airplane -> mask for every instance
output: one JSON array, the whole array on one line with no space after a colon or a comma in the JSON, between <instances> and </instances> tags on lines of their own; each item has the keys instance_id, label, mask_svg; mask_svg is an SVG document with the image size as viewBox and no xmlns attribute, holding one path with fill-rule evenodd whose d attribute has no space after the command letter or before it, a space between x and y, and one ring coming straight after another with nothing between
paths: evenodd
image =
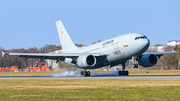
<instances>
[{"instance_id":1,"label":"airplane","mask_svg":"<svg viewBox=\"0 0 180 101\"><path fill-rule=\"evenodd\" d=\"M56 60L56 64L60 61L62 61L74 67L83 69L84 70L79 73L82 75L86 76L90 76L91 74L90 69L95 69L110 65L110 67L112 67L121 64L122 66L122 70L119 70L119 76L125 75L129 75L129 74L128 70L125 70L125 64L127 60L132 59L133 59L133 64L134 62L133 68L138 68L138 64L144 67L149 67L153 66L157 64L159 58L164 54L173 54L177 53L176 51L168 52L155 52L147 53L145 52L148 48L150 44L149 40L145 35L136 33L131 33L120 36L91 45L87 46L88 47L79 48L75 45L69 35L62 22L59 20L60 21L56 21L57 30L59 35L61 46L62 44L62 49L63 53L10 53L6 52L5 54L2 50L2 56L7 55L16 55L23 58L25 62L28 58L33 58L40 59L40 62L44 60L45 59L49 59Z\"/></svg>"}]
</instances>

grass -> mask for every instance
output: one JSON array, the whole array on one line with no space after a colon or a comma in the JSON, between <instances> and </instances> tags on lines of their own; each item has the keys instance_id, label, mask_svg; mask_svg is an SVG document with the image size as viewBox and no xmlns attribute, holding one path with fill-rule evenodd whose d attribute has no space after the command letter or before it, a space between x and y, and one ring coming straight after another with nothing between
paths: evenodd
<instances>
[{"instance_id":1,"label":"grass","mask_svg":"<svg viewBox=\"0 0 180 101\"><path fill-rule=\"evenodd\" d=\"M180 75L180 70L129 70L129 74L132 75Z\"/></svg>"},{"instance_id":2,"label":"grass","mask_svg":"<svg viewBox=\"0 0 180 101\"><path fill-rule=\"evenodd\" d=\"M90 100L91 101L97 101L101 100L108 101L117 101L121 100L122 101L126 100L131 101L135 101L139 100L143 101L148 100L157 100L155 101L164 100L171 100L176 101L180 100L180 79L147 79L149 80L143 79L98 79L100 80L94 79L41 79L1 79L0 82L0 95L1 101L7 101L11 100L16 101L22 101L26 100L35 101L33 100L40 101L56 101L67 100L86 101Z\"/></svg>"},{"instance_id":3,"label":"grass","mask_svg":"<svg viewBox=\"0 0 180 101\"><path fill-rule=\"evenodd\" d=\"M179 93L180 95L179 89L180 91L180 80L178 79L164 79L152 80L154 79L146 80L147 79L139 80L140 79L134 80L135 79L127 80L118 79L106 80L101 80L103 79L98 80L76 79L1 79L0 82L0 100L4 101L11 100L15 101L15 100L19 101L30 100L42 101L43 100L47 101L51 100L73 100L84 101L89 100L93 101L106 100L106 101L113 100L126 100L130 101L139 100L180 100Z\"/></svg>"},{"instance_id":4,"label":"grass","mask_svg":"<svg viewBox=\"0 0 180 101\"><path fill-rule=\"evenodd\" d=\"M167 101L171 100L176 101L180 100L180 79L59 79L55 78L53 79L0 79L0 101L7 101L11 100L16 101L22 101L26 100L31 101L59 101L65 100L69 101L73 100L80 101L98 101L100 100L107 101L111 100L116 101L140 101L150 100L156 101L163 100ZM144 70L140 71L134 70L129 70L129 75L180 75L180 70ZM48 76L57 73L52 71L50 72L0 72L0 76ZM97 72L103 72L102 70Z\"/></svg>"},{"instance_id":5,"label":"grass","mask_svg":"<svg viewBox=\"0 0 180 101\"><path fill-rule=\"evenodd\" d=\"M180 75L180 70L129 70L129 75ZM56 73L58 72L52 71L49 72L0 72L0 76L50 76L55 74ZM98 71L96 72L102 73L105 71ZM58 73L60 73L59 71Z\"/></svg>"}]
</instances>

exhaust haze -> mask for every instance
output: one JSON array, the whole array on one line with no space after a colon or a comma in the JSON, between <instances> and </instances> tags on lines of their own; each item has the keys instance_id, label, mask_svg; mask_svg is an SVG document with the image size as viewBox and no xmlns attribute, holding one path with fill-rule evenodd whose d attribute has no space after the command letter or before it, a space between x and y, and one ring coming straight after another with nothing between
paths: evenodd
<instances>
[{"instance_id":1,"label":"exhaust haze","mask_svg":"<svg viewBox=\"0 0 180 101\"><path fill-rule=\"evenodd\" d=\"M53 77L80 77L81 76L80 73L81 71L74 72L72 71L64 71L66 72L58 73L54 74ZM118 76L118 74L119 70L111 72L99 73L95 72L91 72L91 76Z\"/></svg>"}]
</instances>

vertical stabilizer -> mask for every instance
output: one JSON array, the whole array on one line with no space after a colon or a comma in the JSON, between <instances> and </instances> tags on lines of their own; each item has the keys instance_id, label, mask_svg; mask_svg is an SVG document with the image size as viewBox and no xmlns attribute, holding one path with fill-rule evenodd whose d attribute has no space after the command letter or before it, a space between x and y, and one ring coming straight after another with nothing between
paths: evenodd
<instances>
[{"instance_id":1,"label":"vertical stabilizer","mask_svg":"<svg viewBox=\"0 0 180 101\"><path fill-rule=\"evenodd\" d=\"M76 50L77 49L79 48L73 43L73 42L65 28L62 22L61 21L57 21L56 24L59 36L62 48L63 52L64 53L65 53Z\"/></svg>"}]
</instances>

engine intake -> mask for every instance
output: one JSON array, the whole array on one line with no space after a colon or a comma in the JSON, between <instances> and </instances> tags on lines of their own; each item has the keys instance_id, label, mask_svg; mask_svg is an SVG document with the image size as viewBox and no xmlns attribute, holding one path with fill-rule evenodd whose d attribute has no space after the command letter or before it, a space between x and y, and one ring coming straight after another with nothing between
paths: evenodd
<instances>
[{"instance_id":1,"label":"engine intake","mask_svg":"<svg viewBox=\"0 0 180 101\"><path fill-rule=\"evenodd\" d=\"M140 63L138 64L144 67L149 67L153 66L157 64L158 60L157 56L153 54L147 54L149 55L144 55L141 57L140 58L138 62Z\"/></svg>"},{"instance_id":2,"label":"engine intake","mask_svg":"<svg viewBox=\"0 0 180 101\"><path fill-rule=\"evenodd\" d=\"M95 65L96 63L96 58L92 55L83 55L85 56L80 56L77 60L77 66L80 67L91 67Z\"/></svg>"}]
</instances>

